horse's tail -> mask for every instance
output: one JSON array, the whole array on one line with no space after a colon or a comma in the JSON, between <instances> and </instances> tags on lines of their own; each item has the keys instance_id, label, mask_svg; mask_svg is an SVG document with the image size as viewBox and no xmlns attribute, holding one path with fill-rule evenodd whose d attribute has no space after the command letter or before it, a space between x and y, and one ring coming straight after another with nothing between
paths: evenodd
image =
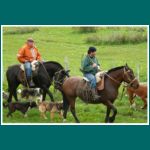
<instances>
[{"instance_id":1,"label":"horse's tail","mask_svg":"<svg viewBox=\"0 0 150 150\"><path fill-rule=\"evenodd\" d=\"M69 104L69 103L63 91L62 90L63 102L63 111Z\"/></svg>"}]
</instances>

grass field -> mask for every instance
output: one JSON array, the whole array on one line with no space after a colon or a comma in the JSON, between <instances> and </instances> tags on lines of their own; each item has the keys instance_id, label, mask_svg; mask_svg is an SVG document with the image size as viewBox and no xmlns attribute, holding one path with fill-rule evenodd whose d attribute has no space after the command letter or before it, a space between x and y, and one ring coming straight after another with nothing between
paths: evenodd
<instances>
[{"instance_id":1,"label":"grass field","mask_svg":"<svg viewBox=\"0 0 150 150\"><path fill-rule=\"evenodd\" d=\"M8 28L4 28L3 41L3 80L3 90L7 92L7 83L5 75L8 66L18 63L16 56L19 48L23 45L27 38L32 37L36 41L36 45L41 53L42 57L45 61L50 60L58 61L60 63L65 67L65 61L68 61L71 76L82 76L81 72L79 71L81 59L83 55L87 50L89 46L93 45L97 47L97 58L99 59L101 66L103 70L107 70L113 67L123 65L126 63L134 70L135 74L137 73L137 66L141 67L140 68L140 82L147 82L147 42L145 41L140 42L132 44L131 43L121 44L97 44L87 43L87 38L96 35L101 37L110 35L114 34L118 32L122 34L128 34L128 36L135 34L139 32L146 34L146 29L143 31L138 31L137 29L119 28L101 28L97 29L97 32L78 32L78 30L70 27L58 27L60 28L52 27L47 27L32 29L28 32L28 29L22 28L23 32L20 32L20 29L6 27ZM122 100L119 99L121 92L122 87L120 89L120 93L117 100L116 99L115 105L118 109L118 113L115 122L118 123L143 123L147 122L147 111L139 109L143 103L139 98L136 99L137 107L136 111L130 109L129 105L128 98L124 96ZM105 115L106 108L102 105L97 105L85 104L80 100L78 99L76 104L77 114L81 122L94 123L103 123ZM49 119L45 120L39 117L39 113L37 109L29 110L27 118L23 118L21 112L15 112L12 118L6 118L7 109L3 109L3 123L47 123L51 122L49 118L49 114L47 113L48 118ZM54 95L56 101L62 100L60 93L56 92ZM75 122L70 112L69 111L67 122ZM57 115L53 122L62 122ZM53 92L53 87L51 87L51 91ZM48 96L47 98L48 102L49 100Z\"/></svg>"}]
</instances>

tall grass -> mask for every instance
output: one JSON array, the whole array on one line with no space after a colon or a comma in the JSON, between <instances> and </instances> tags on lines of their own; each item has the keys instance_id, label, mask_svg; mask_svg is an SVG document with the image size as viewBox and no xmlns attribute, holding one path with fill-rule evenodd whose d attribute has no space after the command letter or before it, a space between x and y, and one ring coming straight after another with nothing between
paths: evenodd
<instances>
[{"instance_id":1,"label":"tall grass","mask_svg":"<svg viewBox=\"0 0 150 150\"><path fill-rule=\"evenodd\" d=\"M94 27L73 27L74 30L80 33L95 33L96 32L98 28Z\"/></svg>"},{"instance_id":2,"label":"tall grass","mask_svg":"<svg viewBox=\"0 0 150 150\"><path fill-rule=\"evenodd\" d=\"M148 41L147 40L147 35L144 33L138 32L134 32L129 34L120 32L114 32L114 33L107 35L103 36L97 35L93 35L89 37L87 37L86 42L89 43L95 44L97 45L101 44L104 45L108 44L109 45L117 44L115 45L126 44L136 44L144 42Z\"/></svg>"},{"instance_id":3,"label":"tall grass","mask_svg":"<svg viewBox=\"0 0 150 150\"><path fill-rule=\"evenodd\" d=\"M3 31L5 35L6 34L21 34L32 33L39 30L37 27L5 27Z\"/></svg>"}]
</instances>

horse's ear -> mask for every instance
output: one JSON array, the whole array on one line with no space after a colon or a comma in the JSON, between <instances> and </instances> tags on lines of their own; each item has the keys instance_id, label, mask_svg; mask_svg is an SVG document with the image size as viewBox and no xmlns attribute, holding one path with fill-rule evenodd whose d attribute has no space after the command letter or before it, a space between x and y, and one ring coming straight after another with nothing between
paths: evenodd
<instances>
[{"instance_id":1,"label":"horse's ear","mask_svg":"<svg viewBox=\"0 0 150 150\"><path fill-rule=\"evenodd\" d=\"M125 66L128 67L128 64L126 62Z\"/></svg>"},{"instance_id":2,"label":"horse's ear","mask_svg":"<svg viewBox=\"0 0 150 150\"><path fill-rule=\"evenodd\" d=\"M67 77L69 77L69 74L70 70L66 70L66 72L65 72Z\"/></svg>"},{"instance_id":3,"label":"horse's ear","mask_svg":"<svg viewBox=\"0 0 150 150\"><path fill-rule=\"evenodd\" d=\"M71 70L66 70L66 73L69 73L70 71Z\"/></svg>"}]
</instances>

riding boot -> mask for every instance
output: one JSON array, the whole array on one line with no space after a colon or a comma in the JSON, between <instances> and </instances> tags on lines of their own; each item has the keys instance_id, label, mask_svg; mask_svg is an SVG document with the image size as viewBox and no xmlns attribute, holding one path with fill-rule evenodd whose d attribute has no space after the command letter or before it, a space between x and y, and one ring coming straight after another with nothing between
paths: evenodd
<instances>
[{"instance_id":1,"label":"riding boot","mask_svg":"<svg viewBox=\"0 0 150 150\"><path fill-rule=\"evenodd\" d=\"M100 100L98 99L102 96L99 96L96 90L97 89L92 89L92 93L94 101Z\"/></svg>"},{"instance_id":2,"label":"riding boot","mask_svg":"<svg viewBox=\"0 0 150 150\"><path fill-rule=\"evenodd\" d=\"M27 77L27 81L30 88L35 87L35 85L32 80L31 77Z\"/></svg>"}]
</instances>

